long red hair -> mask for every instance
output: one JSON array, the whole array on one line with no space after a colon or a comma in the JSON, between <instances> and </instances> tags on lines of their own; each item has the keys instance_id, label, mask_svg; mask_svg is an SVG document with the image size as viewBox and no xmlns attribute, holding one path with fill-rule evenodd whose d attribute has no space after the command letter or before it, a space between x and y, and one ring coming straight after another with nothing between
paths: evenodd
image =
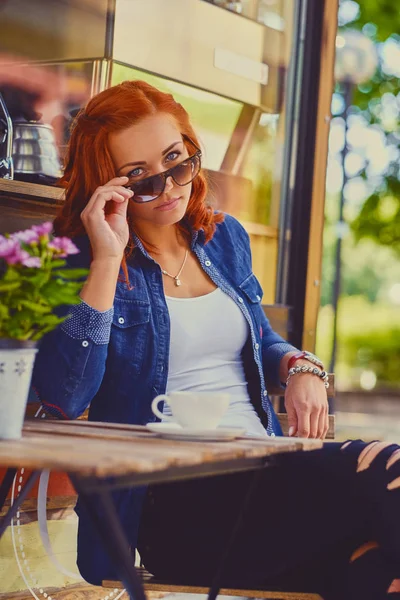
<instances>
[{"instance_id":1,"label":"long red hair","mask_svg":"<svg viewBox=\"0 0 400 600\"><path fill-rule=\"evenodd\" d=\"M127 128L147 116L159 113L166 113L174 117L189 153L194 153L187 138L199 146L199 141L190 123L189 116L183 106L176 102L171 94L164 93L144 81L125 81L94 96L78 114L72 126L64 173L58 184L65 189L65 199L54 222L54 227L57 234L72 237L84 234L85 230L80 215L96 188L103 185L116 176L115 169L108 147L108 139L110 134ZM207 183L204 175L201 171L192 183L192 190L185 217L177 226L186 237L190 236L191 231L203 229L206 242L212 238L217 223L223 221L223 215L215 212L206 202ZM132 234L134 230L134 223L128 209L128 223ZM130 242L125 253L126 258L131 254L133 247ZM123 265L126 276L126 263L124 259Z\"/></svg>"}]
</instances>

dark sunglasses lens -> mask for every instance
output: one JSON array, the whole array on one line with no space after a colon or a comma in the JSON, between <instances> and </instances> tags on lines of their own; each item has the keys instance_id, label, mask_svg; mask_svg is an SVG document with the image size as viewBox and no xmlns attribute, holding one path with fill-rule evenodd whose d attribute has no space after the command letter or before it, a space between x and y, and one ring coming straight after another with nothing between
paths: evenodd
<instances>
[{"instance_id":1,"label":"dark sunglasses lens","mask_svg":"<svg viewBox=\"0 0 400 600\"><path fill-rule=\"evenodd\" d=\"M144 203L149 202L155 199L162 193L164 186L164 181L163 177L157 175L144 180L133 183L130 187L134 193L133 200L139 203Z\"/></svg>"},{"instance_id":2,"label":"dark sunglasses lens","mask_svg":"<svg viewBox=\"0 0 400 600\"><path fill-rule=\"evenodd\" d=\"M200 170L200 158L197 156L195 156L182 163L176 166L173 171L173 177L177 184L182 186L188 184L196 177Z\"/></svg>"}]
</instances>

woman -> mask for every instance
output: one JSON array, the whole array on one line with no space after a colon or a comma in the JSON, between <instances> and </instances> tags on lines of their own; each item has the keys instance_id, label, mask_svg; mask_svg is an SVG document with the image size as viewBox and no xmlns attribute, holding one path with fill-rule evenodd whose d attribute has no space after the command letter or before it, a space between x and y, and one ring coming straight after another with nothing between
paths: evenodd
<instances>
[{"instance_id":1,"label":"woman","mask_svg":"<svg viewBox=\"0 0 400 600\"><path fill-rule=\"evenodd\" d=\"M34 384L46 410L63 418L76 418L90 405L89 419L142 424L154 420L150 406L156 394L178 390L222 390L230 392L231 402L224 424L244 426L255 435L282 435L268 396L264 379L287 383L285 399L293 435L325 438L327 430L327 398L324 377L313 356L301 354L272 331L260 305L262 291L252 271L248 236L237 221L206 206L207 185L201 170L199 143L183 107L148 84L138 81L122 83L95 96L78 116L72 132L64 178L67 198L55 223L57 234L73 236L81 250L74 263L91 268L81 293L82 303L72 309L70 317L44 341L35 365ZM387 598L399 587L393 580L400 575L400 529L398 516L400 463L397 446L353 443L343 447L332 443L320 451L284 456L265 471L224 575L225 583L313 588L328 599ZM144 563L154 574L174 578L182 572L193 580L209 582L248 488L250 476L241 474L116 493L113 497L133 549L138 545ZM83 577L94 584L116 577L107 556L79 503L78 564ZM289 359L308 370L288 376Z\"/></svg>"}]
</instances>

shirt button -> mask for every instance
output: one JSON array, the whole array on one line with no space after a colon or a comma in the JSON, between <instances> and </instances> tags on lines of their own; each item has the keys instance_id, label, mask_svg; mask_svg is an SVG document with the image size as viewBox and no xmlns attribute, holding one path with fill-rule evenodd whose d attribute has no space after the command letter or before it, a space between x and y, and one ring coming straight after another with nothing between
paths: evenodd
<instances>
[{"instance_id":1,"label":"shirt button","mask_svg":"<svg viewBox=\"0 0 400 600\"><path fill-rule=\"evenodd\" d=\"M124 324L125 320L123 317L119 317L118 320L119 324Z\"/></svg>"},{"instance_id":2,"label":"shirt button","mask_svg":"<svg viewBox=\"0 0 400 600\"><path fill-rule=\"evenodd\" d=\"M242 297L238 297L238 299L239 303L243 303L243 298Z\"/></svg>"},{"instance_id":3,"label":"shirt button","mask_svg":"<svg viewBox=\"0 0 400 600\"><path fill-rule=\"evenodd\" d=\"M254 347L255 347L256 351L257 350L259 349L259 345L257 342Z\"/></svg>"},{"instance_id":4,"label":"shirt button","mask_svg":"<svg viewBox=\"0 0 400 600\"><path fill-rule=\"evenodd\" d=\"M257 301L261 301L261 298L257 293L256 297Z\"/></svg>"},{"instance_id":5,"label":"shirt button","mask_svg":"<svg viewBox=\"0 0 400 600\"><path fill-rule=\"evenodd\" d=\"M210 267L211 266L211 262L208 260L205 261L205 266Z\"/></svg>"},{"instance_id":6,"label":"shirt button","mask_svg":"<svg viewBox=\"0 0 400 600\"><path fill-rule=\"evenodd\" d=\"M85 341L82 341L82 346L86 348L87 347L89 346L89 342L87 340L83 340Z\"/></svg>"},{"instance_id":7,"label":"shirt button","mask_svg":"<svg viewBox=\"0 0 400 600\"><path fill-rule=\"evenodd\" d=\"M266 397L268 394L267 390L264 390L263 392L263 396Z\"/></svg>"}]
</instances>

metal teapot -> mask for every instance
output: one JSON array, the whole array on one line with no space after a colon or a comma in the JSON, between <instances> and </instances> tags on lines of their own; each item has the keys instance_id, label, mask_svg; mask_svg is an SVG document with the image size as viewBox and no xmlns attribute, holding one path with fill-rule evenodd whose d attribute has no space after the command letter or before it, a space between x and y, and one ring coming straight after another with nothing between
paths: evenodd
<instances>
[{"instance_id":1,"label":"metal teapot","mask_svg":"<svg viewBox=\"0 0 400 600\"><path fill-rule=\"evenodd\" d=\"M17 179L40 183L53 182L62 175L55 138L54 131L51 126L33 121L12 121L4 100L0 93L0 105L4 118L0 118L0 126L3 131L0 130L0 144L5 145L6 150L4 158L0 159L0 177L8 179Z\"/></svg>"}]
</instances>

